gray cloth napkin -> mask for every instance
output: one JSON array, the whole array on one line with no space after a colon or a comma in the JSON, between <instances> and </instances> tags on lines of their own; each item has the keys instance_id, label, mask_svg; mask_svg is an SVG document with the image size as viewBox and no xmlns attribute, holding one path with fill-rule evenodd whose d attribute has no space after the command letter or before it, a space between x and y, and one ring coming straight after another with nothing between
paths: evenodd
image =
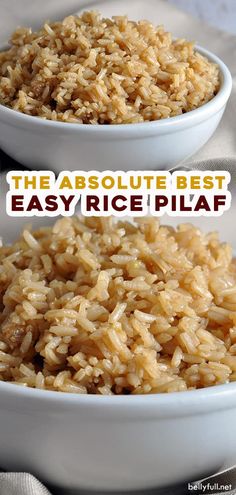
<instances>
[{"instance_id":1,"label":"gray cloth napkin","mask_svg":"<svg viewBox=\"0 0 236 495\"><path fill-rule=\"evenodd\" d=\"M0 47L5 44L12 30L19 25L30 25L36 28L45 18L53 20L85 8L96 8L106 15L125 13L134 18L149 18L155 23L164 25L177 36L193 39L222 58L229 67L233 77L233 92L222 122L214 136L194 157L190 163L186 163L187 167L196 169L207 170L222 169L231 171L233 180L231 185L236 186L235 174L236 164L236 149L236 122L235 118L236 98L236 37L210 27L175 8L163 0L111 0L66 0L49 0L45 1L19 0L15 2L7 0L0 0ZM27 473L0 473L0 495L59 495L58 491L53 490L53 494L33 476ZM178 487L159 490L145 491L141 493L156 495L179 495L204 493L201 491L189 491L186 484ZM230 211L224 215L225 224L233 225L236 208L236 201ZM235 470L223 473L221 483L230 484L232 479L236 480ZM236 488L230 491L218 492L216 490L204 491L205 494L210 493L214 495L221 493L227 493L227 495L236 495ZM232 227L224 238L231 242ZM211 480L211 486L214 486L214 476ZM201 219L205 221L207 226L207 219ZM60 494L67 495L65 491ZM3 195L1 190L0 200ZM82 495L81 491L76 495Z\"/></svg>"},{"instance_id":2,"label":"gray cloth napkin","mask_svg":"<svg viewBox=\"0 0 236 495\"><path fill-rule=\"evenodd\" d=\"M0 473L0 495L51 495L49 491L33 476L27 473Z\"/></svg>"},{"instance_id":3,"label":"gray cloth napkin","mask_svg":"<svg viewBox=\"0 0 236 495\"><path fill-rule=\"evenodd\" d=\"M156 489L136 492L136 495L189 495L192 493L196 495L220 495L224 494L229 495L236 495L236 467L235 467L205 479L188 483L188 482L178 486L160 489ZM0 494L3 495L100 495L112 495L113 492L96 492L72 491L56 490L51 492L32 475L28 473L0 473ZM114 492L114 495L128 495L135 492ZM230 488L225 490L226 487Z\"/></svg>"}]
</instances>

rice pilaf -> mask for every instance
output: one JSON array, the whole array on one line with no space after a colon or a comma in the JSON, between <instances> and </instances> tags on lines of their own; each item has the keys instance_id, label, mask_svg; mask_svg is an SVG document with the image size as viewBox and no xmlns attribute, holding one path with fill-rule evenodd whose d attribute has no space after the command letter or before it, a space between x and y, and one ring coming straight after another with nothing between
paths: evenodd
<instances>
[{"instance_id":1,"label":"rice pilaf","mask_svg":"<svg viewBox=\"0 0 236 495\"><path fill-rule=\"evenodd\" d=\"M149 217L139 219L132 223L111 218L94 218L73 217L58 220L53 227L47 227L34 231L26 229L14 244L0 247L0 379L31 387L67 392L102 394L142 394L183 391L236 380L236 274L230 245L220 243L216 233L205 234L190 224L179 225L177 229L159 225L158 219Z\"/></svg>"},{"instance_id":2,"label":"rice pilaf","mask_svg":"<svg viewBox=\"0 0 236 495\"><path fill-rule=\"evenodd\" d=\"M61 22L47 23L38 31L34 32L29 28L19 28L11 37L9 50L0 53L0 103L23 113L57 121L91 124L123 124L157 120L183 114L201 106L213 98L219 88L219 68L195 50L194 43L183 39L173 39L171 33L164 30L163 26L155 26L144 20L135 23L124 16L116 16L111 19L104 19L98 12L85 12L80 16L68 16Z\"/></svg>"}]
</instances>

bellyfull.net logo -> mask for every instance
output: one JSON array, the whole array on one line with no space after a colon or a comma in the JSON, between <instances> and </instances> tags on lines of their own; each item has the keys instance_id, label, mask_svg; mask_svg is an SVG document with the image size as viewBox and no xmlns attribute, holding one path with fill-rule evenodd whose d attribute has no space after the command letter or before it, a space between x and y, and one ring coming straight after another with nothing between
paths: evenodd
<instances>
[{"instance_id":1,"label":"bellyfull.net logo","mask_svg":"<svg viewBox=\"0 0 236 495\"><path fill-rule=\"evenodd\" d=\"M223 493L227 493L231 491L233 489L232 484L223 484L216 482L209 483L211 482L209 482L205 483L199 482L201 483L188 483L188 491L197 494L201 494L207 495L211 493L214 494Z\"/></svg>"}]
</instances>

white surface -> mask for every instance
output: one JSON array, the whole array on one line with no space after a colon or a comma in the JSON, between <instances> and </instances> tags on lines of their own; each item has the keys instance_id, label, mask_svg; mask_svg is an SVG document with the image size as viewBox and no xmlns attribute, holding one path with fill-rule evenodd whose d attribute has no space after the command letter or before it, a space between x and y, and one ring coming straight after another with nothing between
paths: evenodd
<instances>
[{"instance_id":1,"label":"white surface","mask_svg":"<svg viewBox=\"0 0 236 495\"><path fill-rule=\"evenodd\" d=\"M216 129L221 119L232 88L232 82L230 74L223 62L211 53L199 48L200 52L219 65L221 74L221 87L218 93L211 101L199 108L183 115L159 121L136 124L105 126L94 126L82 124L72 124L48 121L23 114L0 105L0 147L13 158L30 168L47 168L57 172L67 169L72 170L80 169L85 170L139 170L165 168L172 168L185 159L196 153L209 139Z\"/></svg>"},{"instance_id":2,"label":"white surface","mask_svg":"<svg viewBox=\"0 0 236 495\"><path fill-rule=\"evenodd\" d=\"M223 30L236 34L236 0L166 0L170 3L180 8L184 11L191 14L195 17Z\"/></svg>"}]
</instances>

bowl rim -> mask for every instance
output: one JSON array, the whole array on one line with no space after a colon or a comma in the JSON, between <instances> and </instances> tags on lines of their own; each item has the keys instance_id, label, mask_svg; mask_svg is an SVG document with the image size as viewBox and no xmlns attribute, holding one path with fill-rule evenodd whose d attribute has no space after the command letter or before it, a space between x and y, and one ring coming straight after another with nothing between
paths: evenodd
<instances>
[{"instance_id":1,"label":"bowl rim","mask_svg":"<svg viewBox=\"0 0 236 495\"><path fill-rule=\"evenodd\" d=\"M138 123L123 124L103 125L72 123L48 120L40 117L28 115L8 107L4 105L0 104L0 120L12 121L16 124L28 124L31 126L40 126L45 128L49 127L60 130L72 130L78 132L89 132L92 134L107 133L113 135L118 132L127 136L140 131L142 132L157 131L174 130L176 126L184 126L193 124L197 121L206 120L218 111L226 104L232 89L232 77L230 71L223 61L216 55L210 51L196 44L195 47L196 51L207 58L212 62L219 66L221 83L218 93L209 101L201 106L184 114L154 121L149 121Z\"/></svg>"},{"instance_id":2,"label":"bowl rim","mask_svg":"<svg viewBox=\"0 0 236 495\"><path fill-rule=\"evenodd\" d=\"M0 382L1 405L0 409L4 409L4 404L11 403L16 404L16 408L22 406L27 407L30 403L31 407L35 407L37 411L43 410L47 405L47 409L60 407L60 411L71 411L79 408L90 412L95 415L107 416L114 415L118 417L122 414L123 415L137 419L141 417L150 417L168 418L188 416L207 413L236 408L236 382L229 383L193 390L178 392L141 395L112 395L80 394L46 390L22 386L13 382Z\"/></svg>"}]
</instances>

